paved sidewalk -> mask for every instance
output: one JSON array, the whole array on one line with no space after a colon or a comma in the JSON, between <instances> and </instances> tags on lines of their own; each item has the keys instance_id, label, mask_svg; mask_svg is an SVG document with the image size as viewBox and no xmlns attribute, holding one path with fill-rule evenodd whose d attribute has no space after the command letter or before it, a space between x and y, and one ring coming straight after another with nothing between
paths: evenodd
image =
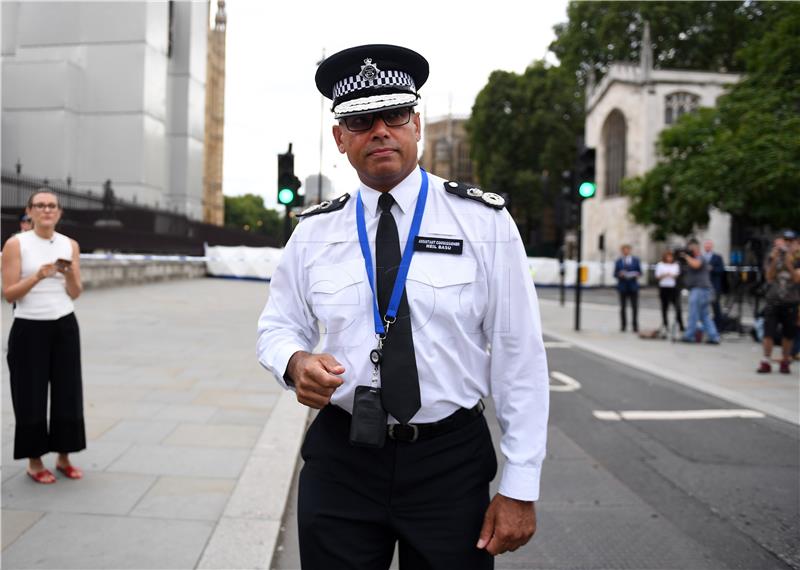
<instances>
[{"instance_id":1,"label":"paved sidewalk","mask_svg":"<svg viewBox=\"0 0 800 570\"><path fill-rule=\"evenodd\" d=\"M308 411L293 400L255 361L255 323L269 291L265 283L208 279L191 280L85 292L75 310L81 325L88 449L73 456L74 463L85 470L84 481L69 481L59 475L56 485L36 485L24 473L26 461L13 461L13 417L4 349L3 374L2 562L5 568L266 568L273 551ZM9 304L3 303L3 348L12 322ZM45 456L45 464L52 469L55 456Z\"/></svg>"},{"instance_id":2,"label":"paved sidewalk","mask_svg":"<svg viewBox=\"0 0 800 570\"><path fill-rule=\"evenodd\" d=\"M256 282L202 279L87 292L77 303L82 333L88 449L73 458L87 473L79 483L62 479L50 487L36 485L24 475L24 461L12 461L13 419L4 357L3 406L2 562L8 568L269 568L308 413L257 365L254 352L255 322L268 293L268 285ZM719 346L673 344L619 333L616 306L584 303L581 333L572 332L573 308L570 302L561 308L556 301L541 300L544 333L618 361L719 396L731 402L798 423L798 374L758 376L753 371L761 349L748 338L726 340ZM657 326L658 311L644 309L640 317L642 328ZM8 304L2 305L4 347L11 320ZM53 455L44 460L51 467Z\"/></svg>"},{"instance_id":3,"label":"paved sidewalk","mask_svg":"<svg viewBox=\"0 0 800 570\"><path fill-rule=\"evenodd\" d=\"M776 366L771 375L760 375L755 372L761 353L761 345L755 343L749 335L725 334L720 345L673 343L667 340L644 340L631 332L623 333L619 331L619 306L602 303L581 303L581 332L574 331L574 315L573 292L563 307L556 300L539 299L544 333L589 351L727 400L741 407L751 408L796 424L800 424L800 362L793 363L791 375L778 374ZM655 329L661 324L660 311L653 309L640 309L640 330ZM780 348L772 356L780 356Z\"/></svg>"}]
</instances>

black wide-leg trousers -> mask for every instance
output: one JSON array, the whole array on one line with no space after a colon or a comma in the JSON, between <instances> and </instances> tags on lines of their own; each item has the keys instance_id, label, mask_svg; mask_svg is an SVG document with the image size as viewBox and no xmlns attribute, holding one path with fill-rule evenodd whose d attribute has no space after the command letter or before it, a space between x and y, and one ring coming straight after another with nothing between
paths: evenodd
<instances>
[{"instance_id":1,"label":"black wide-leg trousers","mask_svg":"<svg viewBox=\"0 0 800 570\"><path fill-rule=\"evenodd\" d=\"M51 451L65 453L80 451L86 447L83 407L79 329L76 316L72 313L59 319L43 321L15 318L9 335L7 360L9 365L12 400L16 420L14 454L15 459L39 457ZM49 430L47 418L48 388L50 392L50 413Z\"/></svg>"},{"instance_id":2,"label":"black wide-leg trousers","mask_svg":"<svg viewBox=\"0 0 800 570\"><path fill-rule=\"evenodd\" d=\"M338 569L385 570L390 566L395 546L398 542L400 569L405 570L486 570L494 568L493 557L476 546L489 499L489 484L496 474L497 462L488 427L482 415L457 431L410 443L387 439L382 449L354 447L348 443L351 415L334 405L322 409L308 430L301 452L305 463L300 474L298 508L298 521L301 562L303 570L333 570Z\"/></svg>"}]
</instances>

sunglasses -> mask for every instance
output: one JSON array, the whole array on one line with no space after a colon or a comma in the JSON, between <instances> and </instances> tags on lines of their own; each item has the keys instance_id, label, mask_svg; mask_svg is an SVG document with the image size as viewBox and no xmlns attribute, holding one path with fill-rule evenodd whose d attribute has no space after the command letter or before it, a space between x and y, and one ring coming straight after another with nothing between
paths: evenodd
<instances>
[{"instance_id":1,"label":"sunglasses","mask_svg":"<svg viewBox=\"0 0 800 570\"><path fill-rule=\"evenodd\" d=\"M353 116L343 117L343 121L348 130L352 132L362 132L370 130L373 126L376 117L380 117L388 127L397 127L407 124L410 120L412 111L412 107L403 107L401 108L389 109L372 113Z\"/></svg>"}]
</instances>

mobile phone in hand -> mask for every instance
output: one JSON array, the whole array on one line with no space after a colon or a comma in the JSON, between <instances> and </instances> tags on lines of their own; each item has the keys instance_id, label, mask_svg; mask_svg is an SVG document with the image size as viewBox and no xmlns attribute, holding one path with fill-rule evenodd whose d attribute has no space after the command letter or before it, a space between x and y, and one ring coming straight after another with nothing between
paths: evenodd
<instances>
[{"instance_id":1,"label":"mobile phone in hand","mask_svg":"<svg viewBox=\"0 0 800 570\"><path fill-rule=\"evenodd\" d=\"M63 270L68 269L72 266L72 261L67 259L60 258L55 261L55 265L58 270Z\"/></svg>"}]
</instances>

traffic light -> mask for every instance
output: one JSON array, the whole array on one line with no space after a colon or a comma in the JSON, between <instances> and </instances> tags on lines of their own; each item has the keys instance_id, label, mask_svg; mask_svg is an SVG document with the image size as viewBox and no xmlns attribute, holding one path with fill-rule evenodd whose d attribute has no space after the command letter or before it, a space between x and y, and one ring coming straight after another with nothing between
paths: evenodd
<instances>
[{"instance_id":1,"label":"traffic light","mask_svg":"<svg viewBox=\"0 0 800 570\"><path fill-rule=\"evenodd\" d=\"M287 152L282 154L278 154L277 201L288 209L304 205L304 196L299 195L298 191L301 186L300 180L294 173L294 156L292 152L292 144L290 143Z\"/></svg>"},{"instance_id":2,"label":"traffic light","mask_svg":"<svg viewBox=\"0 0 800 570\"><path fill-rule=\"evenodd\" d=\"M595 149L583 146L579 152L576 168L576 182L578 195L581 200L591 198L595 195L596 191L595 174L595 160L596 156Z\"/></svg>"}]
</instances>

